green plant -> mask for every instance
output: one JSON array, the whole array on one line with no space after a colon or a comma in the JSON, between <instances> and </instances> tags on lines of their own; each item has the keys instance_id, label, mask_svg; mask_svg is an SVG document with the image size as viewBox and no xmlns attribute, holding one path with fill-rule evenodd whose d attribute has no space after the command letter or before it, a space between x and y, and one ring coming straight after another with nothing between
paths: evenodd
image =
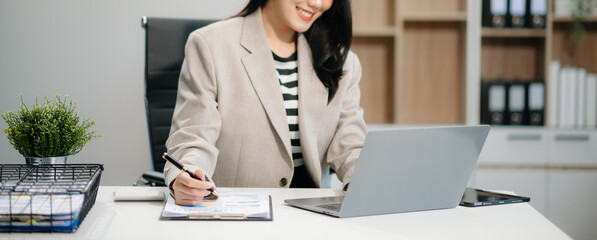
<instances>
[{"instance_id":1,"label":"green plant","mask_svg":"<svg viewBox=\"0 0 597 240\"><path fill-rule=\"evenodd\" d=\"M89 118L81 119L75 111L76 107L76 103L72 100L68 100L68 96L61 97L59 94L55 94L55 98L50 98L44 97L44 101L41 105L36 101L32 108L28 108L25 104L21 94L21 106L17 113L9 111L2 114L2 119L9 125L4 130L10 142L17 151L24 156L29 157L45 157L66 156L73 155L81 151L85 144L95 137L100 137L95 131L91 131L91 127L96 123Z\"/></svg>"},{"instance_id":2,"label":"green plant","mask_svg":"<svg viewBox=\"0 0 597 240\"><path fill-rule=\"evenodd\" d=\"M583 23L586 19L586 17L592 13L595 0L574 0L570 2L572 5L571 7L574 19L572 25L572 34L576 39L579 44L583 42L583 41L586 36L586 29Z\"/></svg>"}]
</instances>

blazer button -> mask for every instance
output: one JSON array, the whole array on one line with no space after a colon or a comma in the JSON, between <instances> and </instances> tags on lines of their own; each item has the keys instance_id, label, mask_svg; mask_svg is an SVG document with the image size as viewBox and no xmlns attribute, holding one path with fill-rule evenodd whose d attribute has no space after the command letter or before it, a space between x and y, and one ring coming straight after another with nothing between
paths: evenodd
<instances>
[{"instance_id":1,"label":"blazer button","mask_svg":"<svg viewBox=\"0 0 597 240\"><path fill-rule=\"evenodd\" d=\"M279 183L280 183L281 188L282 187L285 187L287 184L287 179L286 178L282 178Z\"/></svg>"}]
</instances>

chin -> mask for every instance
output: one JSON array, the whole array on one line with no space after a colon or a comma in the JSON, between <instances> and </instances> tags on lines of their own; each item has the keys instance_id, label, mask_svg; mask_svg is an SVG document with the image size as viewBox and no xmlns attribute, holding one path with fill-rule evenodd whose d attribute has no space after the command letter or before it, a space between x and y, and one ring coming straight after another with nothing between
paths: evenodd
<instances>
[{"instance_id":1,"label":"chin","mask_svg":"<svg viewBox=\"0 0 597 240\"><path fill-rule=\"evenodd\" d=\"M297 25L293 26L293 30L299 33L303 33L307 31L308 31L311 26L311 24L300 24L302 25Z\"/></svg>"}]
</instances>

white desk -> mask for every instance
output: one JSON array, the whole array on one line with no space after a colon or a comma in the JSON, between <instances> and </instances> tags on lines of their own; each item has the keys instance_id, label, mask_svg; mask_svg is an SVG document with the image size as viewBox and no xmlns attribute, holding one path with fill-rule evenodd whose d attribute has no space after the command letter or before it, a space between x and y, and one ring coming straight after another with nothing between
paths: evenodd
<instances>
[{"instance_id":1,"label":"white desk","mask_svg":"<svg viewBox=\"0 0 597 240\"><path fill-rule=\"evenodd\" d=\"M114 202L112 195L114 190L126 187L100 187L96 203L82 223L76 233L0 233L0 239L178 239L292 239L357 239L361 240L376 239L570 239L567 235L529 205L524 203L473 208L459 207L449 209L340 219L291 207L284 204L284 199L292 198L326 196L338 194L340 190L324 189L243 189L219 188L219 192L238 191L267 191L272 195L274 220L261 222L243 221L239 222L221 221L159 221L163 206L163 202Z\"/></svg>"}]
</instances>

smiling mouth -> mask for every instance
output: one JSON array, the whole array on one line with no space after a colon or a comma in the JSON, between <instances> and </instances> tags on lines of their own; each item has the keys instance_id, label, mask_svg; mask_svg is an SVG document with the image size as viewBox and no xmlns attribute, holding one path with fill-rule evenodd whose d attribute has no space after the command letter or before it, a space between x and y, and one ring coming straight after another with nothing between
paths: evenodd
<instances>
[{"instance_id":1,"label":"smiling mouth","mask_svg":"<svg viewBox=\"0 0 597 240\"><path fill-rule=\"evenodd\" d=\"M296 7L297 11L300 18L306 21L310 21L313 18L314 12L307 11L301 8Z\"/></svg>"}]
</instances>

